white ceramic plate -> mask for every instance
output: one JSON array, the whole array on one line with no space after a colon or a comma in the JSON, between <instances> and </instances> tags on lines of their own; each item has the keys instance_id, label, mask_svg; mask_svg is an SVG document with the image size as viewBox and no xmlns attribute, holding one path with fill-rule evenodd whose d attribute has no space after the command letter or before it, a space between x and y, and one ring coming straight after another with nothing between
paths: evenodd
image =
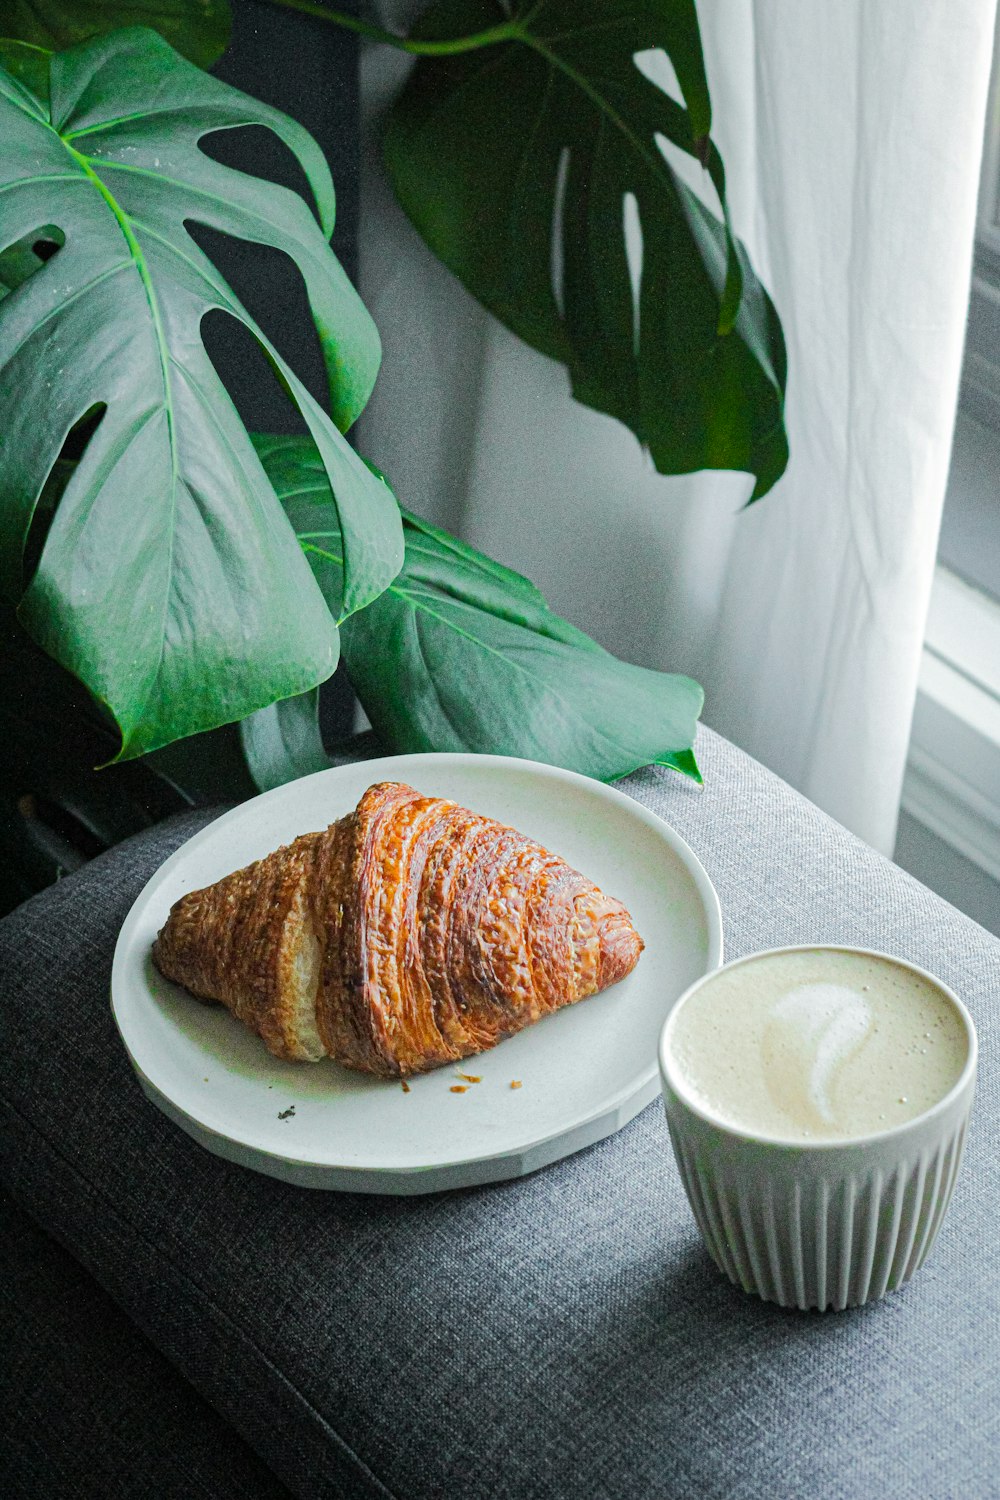
<instances>
[{"instance_id":1,"label":"white ceramic plate","mask_svg":"<svg viewBox=\"0 0 1000 1500\"><path fill-rule=\"evenodd\" d=\"M146 1096L197 1141L224 1158L302 1186L409 1195L521 1176L607 1136L625 1124L658 1094L657 1039L670 1006L693 981L723 961L719 900L700 862L668 825L621 792L576 774L533 762L490 756L432 754L384 758L325 771L260 795L218 819L175 852L148 882L122 927L112 969L112 1005L116 1022ZM503 821L546 845L626 904L647 946L635 971L619 985L545 1019L479 1057L412 1079L407 1094L398 1083L354 1073L328 1060L315 1064L282 1063L222 1007L205 1007L160 976L151 963L150 948L174 901L353 809L365 788L379 780L400 780ZM458 1071L482 1076L462 1094L451 1093Z\"/></svg>"}]
</instances>

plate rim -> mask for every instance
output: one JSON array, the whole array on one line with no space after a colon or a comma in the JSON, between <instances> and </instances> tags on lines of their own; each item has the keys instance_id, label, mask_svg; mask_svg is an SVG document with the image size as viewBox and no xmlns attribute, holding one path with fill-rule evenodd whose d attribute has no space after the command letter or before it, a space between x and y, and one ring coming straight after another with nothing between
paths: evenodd
<instances>
[{"instance_id":1,"label":"plate rim","mask_svg":"<svg viewBox=\"0 0 1000 1500\"><path fill-rule=\"evenodd\" d=\"M614 1118L630 1100L649 1092L650 1083L658 1080L659 1064L655 1046L648 1067L611 1095L561 1123L556 1129L547 1128L504 1150L487 1153L475 1151L425 1165L350 1164L279 1153L220 1129L181 1104L146 1071L132 1050L119 1017L116 997L124 992L124 969L129 960L133 934L158 888L197 846L216 835L220 827L246 814L248 808L286 797L290 789L372 769L372 780L407 780L405 768L431 765L445 770L470 766L521 772L574 785L627 811L665 840L679 858L699 898L706 920L707 974L725 961L721 906L715 886L697 855L669 821L615 786L550 763L523 758L465 752L436 751L386 755L330 767L262 792L223 812L187 839L154 870L132 903L117 936L110 978L110 1007L116 1029L134 1072L148 1083L197 1129L199 1143L212 1150L199 1136L204 1133L237 1145L249 1158L264 1157L269 1163L345 1177L384 1178L387 1185L393 1181L426 1179L434 1173L449 1173L525 1156L554 1141L567 1140L602 1118ZM553 1162L579 1149L568 1143L566 1151L552 1158ZM613 1127L597 1140L616 1132L622 1125ZM279 1176L262 1165L256 1170ZM339 1190L352 1190L346 1183Z\"/></svg>"}]
</instances>

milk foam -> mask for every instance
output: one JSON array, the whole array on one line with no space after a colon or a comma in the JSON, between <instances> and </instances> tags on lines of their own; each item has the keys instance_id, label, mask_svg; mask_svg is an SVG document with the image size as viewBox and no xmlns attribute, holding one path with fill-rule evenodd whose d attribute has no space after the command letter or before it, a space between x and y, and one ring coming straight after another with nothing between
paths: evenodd
<instances>
[{"instance_id":1,"label":"milk foam","mask_svg":"<svg viewBox=\"0 0 1000 1500\"><path fill-rule=\"evenodd\" d=\"M674 1027L670 1053L690 1090L710 1111L740 1128L784 1139L818 1139L872 1134L915 1117L938 1101L956 1083L966 1060L968 1043L960 1015L935 985L894 962L834 948L766 955L720 972L684 1003Z\"/></svg>"}]
</instances>

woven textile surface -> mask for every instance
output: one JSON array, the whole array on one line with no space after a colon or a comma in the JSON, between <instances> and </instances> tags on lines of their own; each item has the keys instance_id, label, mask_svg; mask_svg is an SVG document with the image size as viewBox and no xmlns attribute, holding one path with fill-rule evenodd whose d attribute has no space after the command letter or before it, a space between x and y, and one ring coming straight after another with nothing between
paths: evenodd
<instances>
[{"instance_id":1,"label":"woven textile surface","mask_svg":"<svg viewBox=\"0 0 1000 1500\"><path fill-rule=\"evenodd\" d=\"M706 789L650 768L621 783L627 792L668 819L701 857L722 899L727 957L776 944L833 940L885 949L929 967L964 996L981 1032L981 1078L966 1157L949 1214L928 1263L905 1289L861 1310L825 1315L779 1311L731 1287L706 1258L674 1167L661 1106L654 1103L618 1135L522 1181L423 1198L387 1199L299 1190L222 1162L201 1150L142 1099L108 1013L109 972L116 934L135 896L160 862L207 818L196 813L130 841L0 922L0 987L5 1035L3 1172L11 1192L79 1261L298 1496L501 1497L513 1500L743 1500L821 1495L826 1500L938 1500L1000 1496L1000 1286L997 1058L1000 942L848 834L727 742L703 729L698 746Z\"/></svg>"},{"instance_id":2,"label":"woven textile surface","mask_svg":"<svg viewBox=\"0 0 1000 1500\"><path fill-rule=\"evenodd\" d=\"M0 1462L0 1489L7 1500L110 1500L141 1496L159 1500L288 1500L289 1491L151 1344L71 1256L35 1226L30 1217L0 1193L0 1321L5 1329L4 1355L0 1371L0 1407L7 1416Z\"/></svg>"}]
</instances>

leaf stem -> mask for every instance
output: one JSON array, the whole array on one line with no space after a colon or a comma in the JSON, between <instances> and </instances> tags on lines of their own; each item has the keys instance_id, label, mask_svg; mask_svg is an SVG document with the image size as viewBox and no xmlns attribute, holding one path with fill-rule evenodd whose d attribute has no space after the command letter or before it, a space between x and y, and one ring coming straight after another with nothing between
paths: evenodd
<instances>
[{"instance_id":1,"label":"leaf stem","mask_svg":"<svg viewBox=\"0 0 1000 1500\"><path fill-rule=\"evenodd\" d=\"M171 391L169 349L156 290L144 251L136 235L130 218L92 167L89 159L51 128L67 151L102 197L113 215L124 237L147 299L154 331L164 391L163 406L170 444L173 485L176 485L178 466L177 438Z\"/></svg>"},{"instance_id":2,"label":"leaf stem","mask_svg":"<svg viewBox=\"0 0 1000 1500\"><path fill-rule=\"evenodd\" d=\"M419 40L399 36L361 19L310 0L269 0L269 3L319 19L414 55L423 56L448 56L457 55L491 45L521 38L524 34L521 25L516 19L501 23L480 32L443 40Z\"/></svg>"}]
</instances>

